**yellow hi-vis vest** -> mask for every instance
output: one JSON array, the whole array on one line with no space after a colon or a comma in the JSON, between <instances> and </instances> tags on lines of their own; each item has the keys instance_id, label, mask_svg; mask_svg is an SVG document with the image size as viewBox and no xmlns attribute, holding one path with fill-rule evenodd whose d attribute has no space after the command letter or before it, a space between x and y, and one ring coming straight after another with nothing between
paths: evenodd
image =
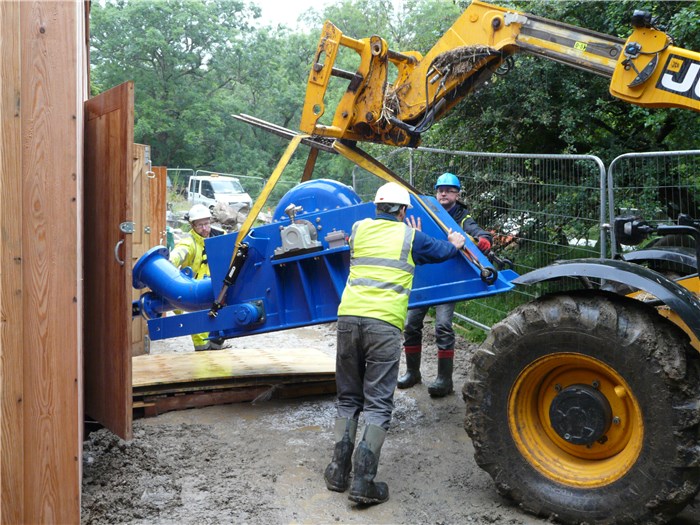
<instances>
[{"instance_id":1,"label":"yellow hi-vis vest","mask_svg":"<svg viewBox=\"0 0 700 525\"><path fill-rule=\"evenodd\" d=\"M403 330L414 273L415 265L411 253L415 231L404 223L394 221L365 219L354 224L350 241L351 255L349 276L339 306L338 315L368 317L383 320Z\"/></svg>"},{"instance_id":2,"label":"yellow hi-vis vest","mask_svg":"<svg viewBox=\"0 0 700 525\"><path fill-rule=\"evenodd\" d=\"M193 230L178 242L169 255L169 261L179 268L191 267L194 275L194 278L198 280L205 276L210 275L204 244L204 238Z\"/></svg>"}]
</instances>

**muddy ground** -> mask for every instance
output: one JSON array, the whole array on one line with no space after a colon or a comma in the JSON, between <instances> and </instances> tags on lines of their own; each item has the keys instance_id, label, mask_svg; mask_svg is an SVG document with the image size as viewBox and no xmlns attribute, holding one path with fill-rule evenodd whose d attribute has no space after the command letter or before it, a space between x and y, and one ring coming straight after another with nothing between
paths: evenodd
<instances>
[{"instance_id":1,"label":"muddy ground","mask_svg":"<svg viewBox=\"0 0 700 525\"><path fill-rule=\"evenodd\" d=\"M333 448L332 426L335 415L334 396L234 404L173 412L134 421L134 439L126 443L104 429L89 433L84 444L83 461L82 523L88 524L212 524L235 523L268 524L286 523L439 524L540 524L549 522L524 514L497 494L489 476L474 464L472 444L463 428L464 406L460 393L467 356L475 347L460 339L456 346L455 384L457 393L441 399L429 398L426 383L434 378L436 366L434 338L429 332L424 340L423 384L407 390L396 390L394 418L382 451L377 479L389 482L390 501L375 507L361 507L351 503L346 495L326 490L322 475ZM315 348L335 356L334 324L232 340L234 348L259 345ZM151 353L193 351L189 338L153 343ZM700 509L689 508L672 523L676 525L700 524Z\"/></svg>"}]
</instances>

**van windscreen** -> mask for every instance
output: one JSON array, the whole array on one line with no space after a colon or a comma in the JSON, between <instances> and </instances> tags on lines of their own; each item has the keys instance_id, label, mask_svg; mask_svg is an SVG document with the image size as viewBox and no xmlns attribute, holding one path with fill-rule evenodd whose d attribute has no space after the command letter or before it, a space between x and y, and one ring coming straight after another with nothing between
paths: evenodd
<instances>
[{"instance_id":1,"label":"van windscreen","mask_svg":"<svg viewBox=\"0 0 700 525\"><path fill-rule=\"evenodd\" d=\"M243 193L245 192L243 188L240 183L236 180L230 179L222 179L218 180L212 180L211 183L215 192L217 193L226 194L224 193L233 194Z\"/></svg>"}]
</instances>

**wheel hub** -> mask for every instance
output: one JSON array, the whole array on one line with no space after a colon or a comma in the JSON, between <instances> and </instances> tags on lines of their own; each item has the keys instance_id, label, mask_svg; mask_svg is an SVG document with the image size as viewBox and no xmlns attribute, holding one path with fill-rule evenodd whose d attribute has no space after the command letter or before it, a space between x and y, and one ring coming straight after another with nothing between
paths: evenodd
<instances>
[{"instance_id":1,"label":"wheel hub","mask_svg":"<svg viewBox=\"0 0 700 525\"><path fill-rule=\"evenodd\" d=\"M591 445L595 442L602 440L612 424L612 409L606 397L599 391L591 386L583 384L575 384L565 388L558 393L551 403L549 413L552 428L563 440L576 445Z\"/></svg>"}]
</instances>

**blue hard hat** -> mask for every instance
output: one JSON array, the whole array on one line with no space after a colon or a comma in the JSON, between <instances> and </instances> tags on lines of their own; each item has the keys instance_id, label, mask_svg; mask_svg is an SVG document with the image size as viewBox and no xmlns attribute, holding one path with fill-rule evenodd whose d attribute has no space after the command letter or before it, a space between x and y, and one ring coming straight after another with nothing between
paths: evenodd
<instances>
[{"instance_id":1,"label":"blue hard hat","mask_svg":"<svg viewBox=\"0 0 700 525\"><path fill-rule=\"evenodd\" d=\"M460 182L457 176L451 173L447 172L439 176L435 185L435 190L440 186L452 186L458 189L462 188L461 187Z\"/></svg>"}]
</instances>

